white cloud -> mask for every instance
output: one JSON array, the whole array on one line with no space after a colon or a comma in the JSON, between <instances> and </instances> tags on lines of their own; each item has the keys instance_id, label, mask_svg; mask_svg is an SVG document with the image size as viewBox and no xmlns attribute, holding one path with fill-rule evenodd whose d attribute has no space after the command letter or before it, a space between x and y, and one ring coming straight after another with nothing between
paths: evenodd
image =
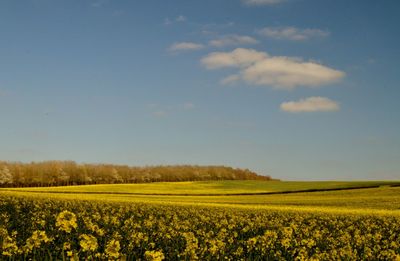
<instances>
[{"instance_id":1,"label":"white cloud","mask_svg":"<svg viewBox=\"0 0 400 261\"><path fill-rule=\"evenodd\" d=\"M248 5L260 6L261 5L273 5L281 3L285 1L286 0L242 0L242 2Z\"/></svg>"},{"instance_id":2,"label":"white cloud","mask_svg":"<svg viewBox=\"0 0 400 261\"><path fill-rule=\"evenodd\" d=\"M208 69L214 69L234 67L239 68L239 72L235 74L237 76L229 76L221 81L222 84L230 84L236 81L241 80L253 85L260 85L273 87L279 89L293 89L299 86L315 87L336 82L344 77L345 73L311 61L304 61L298 58L279 56L269 56L267 53L249 49L238 48L231 52L213 52L201 59L201 63Z\"/></svg>"},{"instance_id":3,"label":"white cloud","mask_svg":"<svg viewBox=\"0 0 400 261\"><path fill-rule=\"evenodd\" d=\"M318 29L312 29L308 28L306 29L302 29L294 27L266 27L257 31L261 35L276 39L281 39L295 41L303 41L308 40L312 38L321 38L329 36L330 32Z\"/></svg>"},{"instance_id":4,"label":"white cloud","mask_svg":"<svg viewBox=\"0 0 400 261\"><path fill-rule=\"evenodd\" d=\"M341 108L340 107L338 103L328 98L322 97L308 97L310 98L301 99L298 101L293 101L285 102L280 105L281 110L292 113L309 112L316 112L320 111L323 112L333 111L337 111Z\"/></svg>"},{"instance_id":5,"label":"white cloud","mask_svg":"<svg viewBox=\"0 0 400 261\"><path fill-rule=\"evenodd\" d=\"M201 63L208 69L216 69L226 67L245 67L249 66L254 63L266 59L268 55L266 53L257 51L252 49L238 48L231 52L213 52L209 54L201 59Z\"/></svg>"},{"instance_id":6,"label":"white cloud","mask_svg":"<svg viewBox=\"0 0 400 261\"><path fill-rule=\"evenodd\" d=\"M184 16L182 15L178 15L180 16L176 17L175 21L178 22L184 22L188 19Z\"/></svg>"},{"instance_id":7,"label":"white cloud","mask_svg":"<svg viewBox=\"0 0 400 261\"><path fill-rule=\"evenodd\" d=\"M242 71L242 78L249 83L256 85L266 85L273 86L277 88L292 89L298 86L304 86L315 87L331 83L343 78L344 73L313 62L304 62L288 57L270 57L247 68Z\"/></svg>"},{"instance_id":8,"label":"white cloud","mask_svg":"<svg viewBox=\"0 0 400 261\"><path fill-rule=\"evenodd\" d=\"M168 48L168 50L173 52L182 51L190 51L199 50L205 47L204 46L204 45L198 43L190 42L178 42L180 43L175 43Z\"/></svg>"},{"instance_id":9,"label":"white cloud","mask_svg":"<svg viewBox=\"0 0 400 261\"><path fill-rule=\"evenodd\" d=\"M226 35L221 37L220 37L209 42L209 45L216 47L222 47L232 45L241 45L256 44L259 42L254 38L249 36L237 35Z\"/></svg>"},{"instance_id":10,"label":"white cloud","mask_svg":"<svg viewBox=\"0 0 400 261\"><path fill-rule=\"evenodd\" d=\"M235 74L231 74L233 75L230 75L224 78L220 81L221 84L226 85L230 85L235 83L239 81L240 79L240 75Z\"/></svg>"}]
</instances>

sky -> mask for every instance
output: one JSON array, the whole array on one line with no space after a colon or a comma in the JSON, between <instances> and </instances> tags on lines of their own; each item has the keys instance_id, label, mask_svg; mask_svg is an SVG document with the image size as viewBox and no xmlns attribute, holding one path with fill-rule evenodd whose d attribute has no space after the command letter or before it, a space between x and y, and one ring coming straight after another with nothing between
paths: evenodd
<instances>
[{"instance_id":1,"label":"sky","mask_svg":"<svg viewBox=\"0 0 400 261\"><path fill-rule=\"evenodd\" d=\"M400 179L400 31L399 0L355 0L177 0L1 0L0 5L0 159L10 161L74 160L78 162L127 164L134 166L183 164L220 165L245 168L283 180L369 180Z\"/></svg>"}]
</instances>

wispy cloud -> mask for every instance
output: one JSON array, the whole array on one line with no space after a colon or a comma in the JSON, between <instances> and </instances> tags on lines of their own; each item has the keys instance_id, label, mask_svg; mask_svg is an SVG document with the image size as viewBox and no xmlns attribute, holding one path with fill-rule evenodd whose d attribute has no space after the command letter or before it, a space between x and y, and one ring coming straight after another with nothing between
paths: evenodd
<instances>
[{"instance_id":1,"label":"wispy cloud","mask_svg":"<svg viewBox=\"0 0 400 261\"><path fill-rule=\"evenodd\" d=\"M291 113L310 112L322 112L337 111L341 108L340 107L338 103L328 98L322 97L308 97L310 98L301 99L298 101L293 101L285 102L280 105L280 109L287 112Z\"/></svg>"},{"instance_id":2,"label":"wispy cloud","mask_svg":"<svg viewBox=\"0 0 400 261\"><path fill-rule=\"evenodd\" d=\"M236 83L240 80L240 75L235 74L231 74L233 75L230 75L222 79L220 82L222 85L230 85Z\"/></svg>"},{"instance_id":3,"label":"wispy cloud","mask_svg":"<svg viewBox=\"0 0 400 261\"><path fill-rule=\"evenodd\" d=\"M180 16L176 17L175 21L178 22L184 22L188 19L184 16L182 15L178 15Z\"/></svg>"},{"instance_id":4,"label":"wispy cloud","mask_svg":"<svg viewBox=\"0 0 400 261\"><path fill-rule=\"evenodd\" d=\"M249 84L264 86L270 86L279 89L293 89L299 86L314 87L333 83L341 79L345 76L344 72L330 68L312 61L303 61L302 59L282 56L270 56L267 52L262 52L252 49L237 48L231 52L214 52L209 54L201 59L201 63L208 69L215 69L233 67L239 70L236 74L229 76L221 81L224 84L230 84L238 80L242 80Z\"/></svg>"},{"instance_id":5,"label":"wispy cloud","mask_svg":"<svg viewBox=\"0 0 400 261\"><path fill-rule=\"evenodd\" d=\"M308 40L312 38L321 38L326 37L330 35L330 32L324 30L308 28L304 29L302 29L294 27L266 27L256 31L260 34L260 35L275 39L287 40L296 41L304 41Z\"/></svg>"},{"instance_id":6,"label":"wispy cloud","mask_svg":"<svg viewBox=\"0 0 400 261\"><path fill-rule=\"evenodd\" d=\"M242 0L243 3L247 5L253 6L270 5L274 5L282 3L286 1L287 0Z\"/></svg>"},{"instance_id":7,"label":"wispy cloud","mask_svg":"<svg viewBox=\"0 0 400 261\"><path fill-rule=\"evenodd\" d=\"M259 41L254 38L249 36L232 34L234 35L227 35L221 36L216 39L209 41L209 45L216 47L221 47L235 45L242 45L257 44L258 42Z\"/></svg>"},{"instance_id":8,"label":"wispy cloud","mask_svg":"<svg viewBox=\"0 0 400 261\"><path fill-rule=\"evenodd\" d=\"M231 52L213 52L209 54L201 59L201 63L208 69L217 69L227 67L246 67L250 66L267 58L268 57L267 53L257 51L253 49L238 48Z\"/></svg>"},{"instance_id":9,"label":"wispy cloud","mask_svg":"<svg viewBox=\"0 0 400 261\"><path fill-rule=\"evenodd\" d=\"M172 44L168 49L168 51L173 52L188 51L192 51L199 50L205 47L203 46L205 45L201 44L192 42L179 42Z\"/></svg>"},{"instance_id":10,"label":"wispy cloud","mask_svg":"<svg viewBox=\"0 0 400 261\"><path fill-rule=\"evenodd\" d=\"M164 25L170 25L174 23L180 23L185 22L187 21L187 17L183 15L178 15L177 17L173 18L172 19L168 17L164 19Z\"/></svg>"}]
</instances>

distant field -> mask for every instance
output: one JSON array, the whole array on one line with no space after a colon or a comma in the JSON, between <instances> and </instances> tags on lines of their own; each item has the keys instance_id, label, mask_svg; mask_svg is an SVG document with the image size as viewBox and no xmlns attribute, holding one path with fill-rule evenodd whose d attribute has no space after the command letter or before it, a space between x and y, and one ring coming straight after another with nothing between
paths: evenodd
<instances>
[{"instance_id":1,"label":"distant field","mask_svg":"<svg viewBox=\"0 0 400 261\"><path fill-rule=\"evenodd\" d=\"M0 189L0 193L11 195L45 198L91 200L98 201L154 203L161 204L184 205L227 206L241 208L290 209L295 210L339 212L361 212L370 213L383 210L390 214L400 215L400 187L396 187L397 182L295 182L231 181L213 181L209 182L185 182L137 184L94 185L80 186L36 188ZM250 194L252 193L285 192L291 191L295 193L270 194ZM294 191L306 191L311 189L315 192L305 192L298 193ZM360 187L370 187L372 188L353 189ZM328 190L330 189L345 189L343 190Z\"/></svg>"},{"instance_id":2,"label":"distant field","mask_svg":"<svg viewBox=\"0 0 400 261\"><path fill-rule=\"evenodd\" d=\"M391 185L400 184L400 182L376 181L363 181L341 182L335 181L313 182L300 182L294 181L290 182L276 181L236 181L218 181L196 182L168 182L133 184L117 184L73 186L48 187L4 189L3 190L29 191L42 192L52 192L107 193L125 193L149 195L153 194L157 195L161 194L176 195L212 195L235 194L245 194L260 193L281 192L319 190L324 190L348 188L367 187L373 187L385 185Z\"/></svg>"}]
</instances>

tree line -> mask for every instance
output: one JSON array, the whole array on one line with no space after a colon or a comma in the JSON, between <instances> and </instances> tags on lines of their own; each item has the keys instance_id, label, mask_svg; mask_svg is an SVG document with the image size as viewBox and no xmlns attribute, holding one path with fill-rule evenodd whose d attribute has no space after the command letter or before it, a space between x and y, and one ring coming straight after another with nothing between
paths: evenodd
<instances>
[{"instance_id":1,"label":"tree line","mask_svg":"<svg viewBox=\"0 0 400 261\"><path fill-rule=\"evenodd\" d=\"M34 162L28 163L0 161L0 187L7 187L58 186L76 185L97 184L130 183L188 181L223 180L271 180L271 177L259 175L247 169L241 169L223 166L207 166L185 165L136 167L124 165L102 164L81 164L71 161L56 161Z\"/></svg>"}]
</instances>

